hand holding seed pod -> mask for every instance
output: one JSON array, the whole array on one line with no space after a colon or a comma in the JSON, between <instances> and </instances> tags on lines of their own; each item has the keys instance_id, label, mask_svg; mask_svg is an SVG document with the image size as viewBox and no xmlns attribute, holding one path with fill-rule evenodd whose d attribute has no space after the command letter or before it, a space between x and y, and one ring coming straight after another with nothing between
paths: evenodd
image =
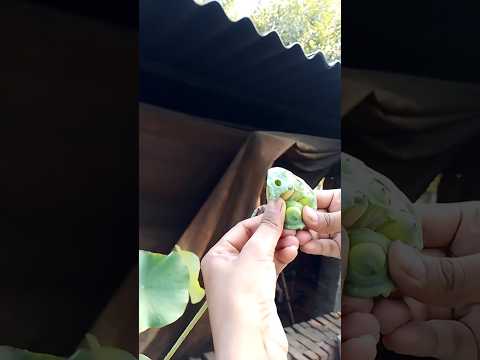
<instances>
[{"instance_id":1,"label":"hand holding seed pod","mask_svg":"<svg viewBox=\"0 0 480 360\"><path fill-rule=\"evenodd\" d=\"M268 170L266 189L266 195L267 201L281 197L286 201L286 207L284 227L285 229L302 230L305 226L302 220L302 210L305 205L317 210L317 201L315 193L305 181L288 170L279 167L275 167Z\"/></svg>"},{"instance_id":2,"label":"hand holding seed pod","mask_svg":"<svg viewBox=\"0 0 480 360\"><path fill-rule=\"evenodd\" d=\"M347 154L342 154L342 186L343 190L342 209L342 224L346 229L350 240L349 261L349 266L345 284L345 291L347 295L357 297L368 298L380 295L387 297L395 287L390 278L388 271L388 252L391 242L399 240L419 249L423 248L422 231L419 219L409 199L387 178L367 166L359 160Z\"/></svg>"}]
</instances>

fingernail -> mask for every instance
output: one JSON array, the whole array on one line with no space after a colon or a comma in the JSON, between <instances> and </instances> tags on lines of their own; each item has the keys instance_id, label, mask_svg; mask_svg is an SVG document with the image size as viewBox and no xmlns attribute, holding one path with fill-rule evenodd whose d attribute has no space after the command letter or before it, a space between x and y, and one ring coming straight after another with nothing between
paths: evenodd
<instances>
[{"instance_id":1,"label":"fingernail","mask_svg":"<svg viewBox=\"0 0 480 360\"><path fill-rule=\"evenodd\" d=\"M304 217L307 222L311 224L316 224L318 218L315 210L309 207L310 206L305 206L303 212L304 210Z\"/></svg>"},{"instance_id":2,"label":"fingernail","mask_svg":"<svg viewBox=\"0 0 480 360\"><path fill-rule=\"evenodd\" d=\"M401 269L400 270L418 283L417 285L422 286L425 284L426 278L426 271L424 263L418 250L402 242L397 240L390 246L395 246L397 249L394 254L396 259L395 264L398 264Z\"/></svg>"}]
</instances>

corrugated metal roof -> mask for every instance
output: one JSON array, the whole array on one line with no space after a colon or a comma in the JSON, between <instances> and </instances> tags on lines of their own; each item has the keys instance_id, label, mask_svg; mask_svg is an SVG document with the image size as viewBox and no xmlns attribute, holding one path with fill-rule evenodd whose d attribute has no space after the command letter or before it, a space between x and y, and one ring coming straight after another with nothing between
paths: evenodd
<instances>
[{"instance_id":1,"label":"corrugated metal roof","mask_svg":"<svg viewBox=\"0 0 480 360\"><path fill-rule=\"evenodd\" d=\"M329 66L321 52L310 58L306 57L301 47L297 44L289 48L284 47L277 33L272 32L265 36L259 35L250 19L246 18L232 23L216 1L200 7L191 0L140 0L140 100L146 102L205 117L236 124L264 129L273 129L272 121L275 125L275 130L312 134L340 138L340 63Z\"/></svg>"}]
</instances>

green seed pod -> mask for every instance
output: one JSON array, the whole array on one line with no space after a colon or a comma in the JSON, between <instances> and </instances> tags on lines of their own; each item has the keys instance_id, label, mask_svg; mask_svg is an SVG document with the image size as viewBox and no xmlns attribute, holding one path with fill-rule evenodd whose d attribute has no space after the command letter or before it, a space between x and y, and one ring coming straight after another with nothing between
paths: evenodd
<instances>
[{"instance_id":1,"label":"green seed pod","mask_svg":"<svg viewBox=\"0 0 480 360\"><path fill-rule=\"evenodd\" d=\"M394 288L393 284L389 278L387 266L387 258L388 250L391 241L381 234L367 228L359 228L349 232L350 243L349 260L349 266L345 284L345 290L349 296L368 298L379 295L383 295L387 296Z\"/></svg>"},{"instance_id":2,"label":"green seed pod","mask_svg":"<svg viewBox=\"0 0 480 360\"><path fill-rule=\"evenodd\" d=\"M392 240L399 240L418 249L422 249L423 245L422 236L422 230L415 216L412 212L405 209L399 209L397 210L391 210L388 214L388 220L380 226L376 228L377 232L381 233L388 238Z\"/></svg>"},{"instance_id":3,"label":"green seed pod","mask_svg":"<svg viewBox=\"0 0 480 360\"><path fill-rule=\"evenodd\" d=\"M345 205L345 209L342 214L342 225L348 228L352 226L356 223L365 212L368 208L368 200L366 195L359 191L357 191L353 194L346 197L344 195L341 203ZM347 201L346 198L348 198L349 203L345 204Z\"/></svg>"},{"instance_id":4,"label":"green seed pod","mask_svg":"<svg viewBox=\"0 0 480 360\"><path fill-rule=\"evenodd\" d=\"M349 264L348 273L345 282L345 293L350 296L368 298L382 295L387 297L395 287L388 274L388 250L392 241L399 240L419 249L423 247L422 231L419 218L409 199L388 178L373 170L357 159L349 155L342 153L342 186L343 190L342 205L342 224L346 229L350 239Z\"/></svg>"},{"instance_id":5,"label":"green seed pod","mask_svg":"<svg viewBox=\"0 0 480 360\"><path fill-rule=\"evenodd\" d=\"M298 177L288 170L279 167L275 167L268 170L266 189L266 193L267 201L281 197L286 201L286 207L284 228L296 230L303 229L305 225L302 220L302 212L304 206L308 206L314 209L317 209L317 205L316 196L313 190L304 180Z\"/></svg>"}]
</instances>

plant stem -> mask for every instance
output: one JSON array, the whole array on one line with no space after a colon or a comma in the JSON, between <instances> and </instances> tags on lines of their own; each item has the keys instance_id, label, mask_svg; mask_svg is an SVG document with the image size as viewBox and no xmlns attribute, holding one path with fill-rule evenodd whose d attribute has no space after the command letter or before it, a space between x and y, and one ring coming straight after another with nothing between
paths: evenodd
<instances>
[{"instance_id":1,"label":"plant stem","mask_svg":"<svg viewBox=\"0 0 480 360\"><path fill-rule=\"evenodd\" d=\"M205 301L201 307L197 312L193 318L188 325L181 334L173 346L167 354L164 359L165 360L170 360L178 349L200 319L203 315L207 309L207 301Z\"/></svg>"}]
</instances>

